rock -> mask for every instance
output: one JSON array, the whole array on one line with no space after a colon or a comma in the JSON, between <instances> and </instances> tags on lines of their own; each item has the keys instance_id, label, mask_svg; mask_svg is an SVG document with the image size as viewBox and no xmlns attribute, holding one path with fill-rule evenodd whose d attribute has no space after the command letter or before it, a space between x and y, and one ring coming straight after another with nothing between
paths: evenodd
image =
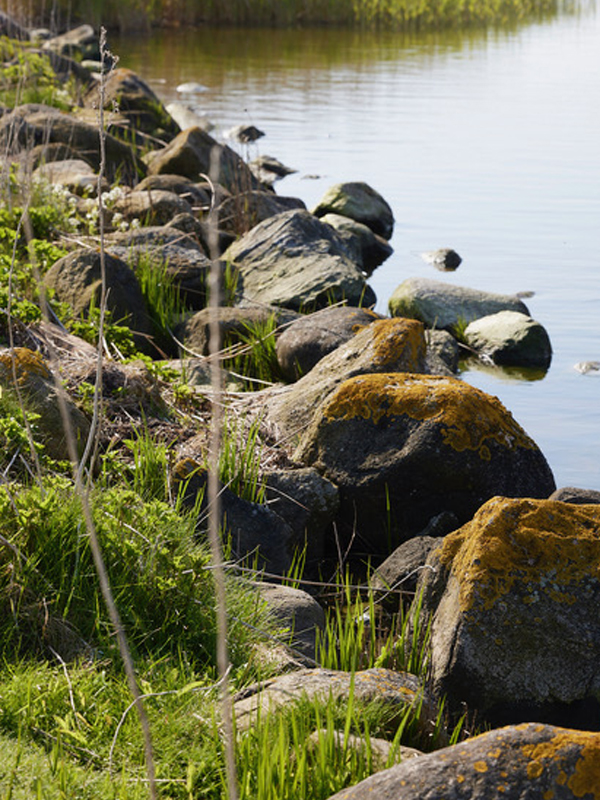
<instances>
[{"instance_id":1,"label":"rock","mask_svg":"<svg viewBox=\"0 0 600 800\"><path fill-rule=\"evenodd\" d=\"M321 217L322 221L332 226L337 232L355 242L355 246L360 256L360 263L363 270L369 275L393 253L393 249L386 239L375 234L368 226L347 217L337 214L330 213Z\"/></svg>"},{"instance_id":2,"label":"rock","mask_svg":"<svg viewBox=\"0 0 600 800\"><path fill-rule=\"evenodd\" d=\"M257 181L243 160L230 148L220 144L200 127L185 129L179 134L162 150L152 154L149 160L148 174L178 174L197 181L203 176L210 176L212 180L222 184L233 194L259 188ZM210 173L213 160L217 165L218 175L214 176Z\"/></svg>"},{"instance_id":3,"label":"rock","mask_svg":"<svg viewBox=\"0 0 600 800\"><path fill-rule=\"evenodd\" d=\"M495 495L545 497L556 488L552 473L541 451L497 399L455 378L412 374L393 373L360 375L345 381L326 397L303 436L294 458L301 463L315 467L340 489L340 513L336 526L343 540L348 541L354 535L368 551L384 558L400 543L421 532L433 517L443 512L454 512L460 525L465 523L487 499Z\"/></svg>"},{"instance_id":4,"label":"rock","mask_svg":"<svg viewBox=\"0 0 600 800\"><path fill-rule=\"evenodd\" d=\"M206 390L212 388L212 379L210 365L208 359L191 357L192 358L180 358L155 363L173 372L179 373L181 377L181 384L188 387L202 389ZM243 391L243 386L240 380L233 376L226 370L222 369L222 374L223 386L226 391L237 392Z\"/></svg>"},{"instance_id":5,"label":"rock","mask_svg":"<svg viewBox=\"0 0 600 800\"><path fill-rule=\"evenodd\" d=\"M574 369L578 371L583 374L600 371L600 361L586 361L582 362L579 362L574 365Z\"/></svg>"},{"instance_id":6,"label":"rock","mask_svg":"<svg viewBox=\"0 0 600 800\"><path fill-rule=\"evenodd\" d=\"M511 366L549 367L552 355L552 350L549 337L544 327L527 315L518 312L505 310L475 320L467 326L464 332L466 343L475 350L489 357L497 364Z\"/></svg>"},{"instance_id":7,"label":"rock","mask_svg":"<svg viewBox=\"0 0 600 800\"><path fill-rule=\"evenodd\" d=\"M370 757L373 770L378 771L398 763L423 755L423 752L414 748L400 745L395 748L390 741L369 735L368 741L364 738L351 734L345 735L343 731L333 731L336 749L343 752L354 751L364 760ZM307 747L312 750L316 750L322 742L327 742L332 733L326 729L319 729L311 734L306 741Z\"/></svg>"},{"instance_id":8,"label":"rock","mask_svg":"<svg viewBox=\"0 0 600 800\"><path fill-rule=\"evenodd\" d=\"M22 41L26 41L30 39L29 31L10 16L0 10L0 36L5 36L10 39L14 39Z\"/></svg>"},{"instance_id":9,"label":"rock","mask_svg":"<svg viewBox=\"0 0 600 800\"><path fill-rule=\"evenodd\" d=\"M17 388L24 397L26 407L40 416L33 426L35 440L44 444L46 455L58 460L70 460L70 454L64 427L59 390L70 425L77 454L82 455L89 432L90 426L87 417L77 408L64 391L61 391L45 361L39 353L23 347L17 347L12 350L6 349L0 352L0 387L11 392ZM17 384L15 388L15 375Z\"/></svg>"},{"instance_id":10,"label":"rock","mask_svg":"<svg viewBox=\"0 0 600 800\"><path fill-rule=\"evenodd\" d=\"M60 184L76 195L97 196L98 182L98 176L87 162L80 159L66 159L58 161L51 161L38 167L33 174L34 179L42 179L54 184ZM101 184L103 191L108 191L109 183L104 179Z\"/></svg>"},{"instance_id":11,"label":"rock","mask_svg":"<svg viewBox=\"0 0 600 800\"><path fill-rule=\"evenodd\" d=\"M100 308L101 290L101 254L93 250L80 249L56 261L44 277L46 288L52 290L57 301L69 303L76 316L87 316L91 303ZM130 325L137 345L145 351L148 350L148 337L151 333L152 326L141 291L133 270L123 261L106 253L105 258L106 285L108 290L107 297L107 308L111 312L113 322Z\"/></svg>"},{"instance_id":12,"label":"rock","mask_svg":"<svg viewBox=\"0 0 600 800\"><path fill-rule=\"evenodd\" d=\"M381 319L373 322L357 333L344 344L320 360L312 370L294 384L279 392L267 395L265 408L268 420L285 440L293 442L311 422L320 405L330 393L351 377L372 373L396 371L422 372L426 370L426 348L421 324L413 320L397 319Z\"/></svg>"},{"instance_id":13,"label":"rock","mask_svg":"<svg viewBox=\"0 0 600 800\"><path fill-rule=\"evenodd\" d=\"M482 506L471 521L449 536L430 555L418 589L423 591L423 619L432 618L431 649L432 686L437 695L446 695L451 708L458 711L464 703L492 725L534 721L600 730L600 619L597 612L600 593L600 505L575 505L546 500L495 497Z\"/></svg>"},{"instance_id":14,"label":"rock","mask_svg":"<svg viewBox=\"0 0 600 800\"><path fill-rule=\"evenodd\" d=\"M300 655L304 660L306 666L316 666L316 648L317 630L323 631L325 627L325 614L323 609L316 600L304 591L288 586L264 582L255 582L255 586L262 599L266 602L270 616L285 628L288 635L282 638L289 639L290 646L295 651L294 655Z\"/></svg>"},{"instance_id":15,"label":"rock","mask_svg":"<svg viewBox=\"0 0 600 800\"><path fill-rule=\"evenodd\" d=\"M294 536L293 542L297 552L305 551L305 576L312 569L317 568L324 554L324 539L339 510L339 499L337 487L311 467L290 470L274 470L265 474L267 504L292 528Z\"/></svg>"},{"instance_id":16,"label":"rock","mask_svg":"<svg viewBox=\"0 0 600 800\"><path fill-rule=\"evenodd\" d=\"M55 143L67 146L80 157L91 165L96 172L100 169L100 140L98 127L79 120L71 114L64 113L52 107L38 104L28 104L17 107L9 113L0 117L0 145L7 155L15 155L22 151L28 151L34 146ZM106 177L112 183L119 177L121 183L130 184L138 181L145 173L145 166L130 146L108 133L105 136L106 158Z\"/></svg>"},{"instance_id":17,"label":"rock","mask_svg":"<svg viewBox=\"0 0 600 800\"><path fill-rule=\"evenodd\" d=\"M600 491L571 487L563 487L558 489L550 495L548 499L550 500L576 504L600 504Z\"/></svg>"},{"instance_id":18,"label":"rock","mask_svg":"<svg viewBox=\"0 0 600 800\"><path fill-rule=\"evenodd\" d=\"M419 727L424 730L431 727L435 719L435 709L418 679L414 675L379 668L375 668L352 673L318 668L299 670L256 684L241 691L234 698L234 712L238 731L247 730L255 724L257 714L265 715L304 698L312 701L320 698L325 701L330 697L347 700L353 692L353 702L357 704L379 703L391 710L397 709L398 717L391 722L399 723L403 710L412 703L418 716L420 710ZM416 706L422 698L420 709Z\"/></svg>"},{"instance_id":19,"label":"rock","mask_svg":"<svg viewBox=\"0 0 600 800\"><path fill-rule=\"evenodd\" d=\"M195 182L190 179L180 175L158 174L160 175L151 175L142 180L136 187L137 191L156 190L160 190L175 193L188 203L191 207L200 207L201 210L208 210L211 201L211 197L206 183L200 184Z\"/></svg>"},{"instance_id":20,"label":"rock","mask_svg":"<svg viewBox=\"0 0 600 800\"><path fill-rule=\"evenodd\" d=\"M253 125L238 125L229 130L225 135L226 137L237 141L241 143L251 143L265 136L265 133Z\"/></svg>"},{"instance_id":21,"label":"rock","mask_svg":"<svg viewBox=\"0 0 600 800\"><path fill-rule=\"evenodd\" d=\"M288 573L292 560L293 536L291 529L276 513L266 506L240 498L225 486L219 491L220 503L220 530L225 550L239 565L259 572L264 571L270 576L282 576ZM207 472L194 458L186 457L179 460L173 468L173 490L188 507L198 510L198 530L206 531L208 500L206 493L207 483Z\"/></svg>"},{"instance_id":22,"label":"rock","mask_svg":"<svg viewBox=\"0 0 600 800\"><path fill-rule=\"evenodd\" d=\"M532 723L493 730L456 745L413 759L376 774L357 784L331 796L330 800L437 800L532 800L573 800L577 798L595 798L600 784L600 737L596 734Z\"/></svg>"},{"instance_id":23,"label":"rock","mask_svg":"<svg viewBox=\"0 0 600 800\"><path fill-rule=\"evenodd\" d=\"M529 311L523 302L514 296L489 293L422 278L409 278L397 287L389 301L389 308L391 316L403 316L421 320L426 326L452 331L453 327L461 323L469 323L476 319L501 311L507 310L529 315Z\"/></svg>"},{"instance_id":24,"label":"rock","mask_svg":"<svg viewBox=\"0 0 600 800\"><path fill-rule=\"evenodd\" d=\"M460 348L455 338L447 331L432 329L428 329L425 334L427 345L427 350L428 362L431 374L456 374L459 366Z\"/></svg>"},{"instance_id":25,"label":"rock","mask_svg":"<svg viewBox=\"0 0 600 800\"><path fill-rule=\"evenodd\" d=\"M294 209L306 209L304 202L298 198L277 196L272 192L253 190L224 198L218 208L219 226L224 230L240 235L247 232L261 222L280 213Z\"/></svg>"},{"instance_id":26,"label":"rock","mask_svg":"<svg viewBox=\"0 0 600 800\"><path fill-rule=\"evenodd\" d=\"M234 264L241 273L244 283L244 296L252 300L299 310L314 310L337 302L346 301L351 305L371 306L376 300L362 272L349 256L344 242L334 230L304 210L292 210L272 217L259 224L228 248L223 258Z\"/></svg>"},{"instance_id":27,"label":"rock","mask_svg":"<svg viewBox=\"0 0 600 800\"><path fill-rule=\"evenodd\" d=\"M266 155L262 155L252 160L248 165L251 170L259 182L264 185L271 186L276 181L290 174L296 173L297 170L287 167L274 157Z\"/></svg>"},{"instance_id":28,"label":"rock","mask_svg":"<svg viewBox=\"0 0 600 800\"><path fill-rule=\"evenodd\" d=\"M137 219L144 225L156 226L165 225L176 215L182 213L191 213L192 209L188 202L173 192L161 190L130 191L115 202L114 211L122 215L125 220L130 221Z\"/></svg>"},{"instance_id":29,"label":"rock","mask_svg":"<svg viewBox=\"0 0 600 800\"><path fill-rule=\"evenodd\" d=\"M406 597L410 597L415 592L419 576L424 569L430 569L426 565L427 558L432 549L440 544L440 539L432 535L419 535L408 540L395 549L375 570L369 584L378 591L375 596L378 604L387 599L386 606L391 606L397 609L400 605L398 601L400 592ZM456 520L455 516L446 512L433 519L437 520L444 515ZM451 530L456 529L454 523ZM390 595L385 597L389 590Z\"/></svg>"},{"instance_id":30,"label":"rock","mask_svg":"<svg viewBox=\"0 0 600 800\"><path fill-rule=\"evenodd\" d=\"M207 308L200 310L176 329L176 336L192 351L197 354L204 355L209 355L210 321L212 314L216 312L218 318L221 344L221 348L228 347L233 344L243 342L243 337L247 337L251 331L253 326L264 325L273 320L280 324L290 320L289 316L277 309L265 307L261 308L220 307L214 310Z\"/></svg>"},{"instance_id":31,"label":"rock","mask_svg":"<svg viewBox=\"0 0 600 800\"><path fill-rule=\"evenodd\" d=\"M303 316L285 328L279 337L277 343L277 357L281 371L286 380L294 381L305 375L325 356L350 339L364 327L383 317L370 310L345 306L338 306L323 309L315 313Z\"/></svg>"},{"instance_id":32,"label":"rock","mask_svg":"<svg viewBox=\"0 0 600 800\"><path fill-rule=\"evenodd\" d=\"M426 262L432 265L437 269L441 271L455 271L462 262L462 258L452 248L441 248L436 250L422 253L421 256Z\"/></svg>"},{"instance_id":33,"label":"rock","mask_svg":"<svg viewBox=\"0 0 600 800\"><path fill-rule=\"evenodd\" d=\"M182 130L193 127L197 127L209 133L215 128L214 123L206 116L198 112L194 106L179 102L173 102L166 105L166 110Z\"/></svg>"},{"instance_id":34,"label":"rock","mask_svg":"<svg viewBox=\"0 0 600 800\"><path fill-rule=\"evenodd\" d=\"M383 197L367 184L362 182L340 183L331 187L313 210L314 216L321 217L330 213L342 215L364 224L374 232L389 241L393 233L394 221L393 212Z\"/></svg>"},{"instance_id":35,"label":"rock","mask_svg":"<svg viewBox=\"0 0 600 800\"><path fill-rule=\"evenodd\" d=\"M50 38L43 43L43 48L54 52L62 56L99 60L100 58L100 51L99 40L91 25L84 24L77 27L57 36Z\"/></svg>"},{"instance_id":36,"label":"rock","mask_svg":"<svg viewBox=\"0 0 600 800\"><path fill-rule=\"evenodd\" d=\"M151 261L158 269L164 266L168 277L172 279L179 290L180 301L185 308L193 310L204 308L207 304L209 279L211 270L216 267L222 275L225 267L219 263L215 265L208 259L195 239L178 231L169 226L140 228L123 233L113 234L107 238L107 248L109 252L125 261L136 272L140 261Z\"/></svg>"},{"instance_id":37,"label":"rock","mask_svg":"<svg viewBox=\"0 0 600 800\"><path fill-rule=\"evenodd\" d=\"M194 81L190 81L181 84L177 86L176 91L182 94L200 94L209 91L209 87Z\"/></svg>"},{"instance_id":38,"label":"rock","mask_svg":"<svg viewBox=\"0 0 600 800\"><path fill-rule=\"evenodd\" d=\"M103 89L105 110L110 110L117 106L120 114L128 120L131 129L155 137L171 140L180 132L180 128L151 88L131 69L117 68L110 71L105 78ZM83 98L83 105L88 108L98 108L100 103L100 87L95 83Z\"/></svg>"}]
</instances>

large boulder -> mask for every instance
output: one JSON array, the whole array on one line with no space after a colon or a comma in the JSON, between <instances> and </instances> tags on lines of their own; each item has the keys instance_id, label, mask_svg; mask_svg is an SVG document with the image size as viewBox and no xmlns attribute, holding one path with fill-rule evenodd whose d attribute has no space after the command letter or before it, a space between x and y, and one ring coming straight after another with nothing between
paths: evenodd
<instances>
[{"instance_id":1,"label":"large boulder","mask_svg":"<svg viewBox=\"0 0 600 800\"><path fill-rule=\"evenodd\" d=\"M538 447L497 399L455 378L437 376L393 373L363 375L346 380L324 400L304 434L295 455L298 461L315 467L339 487L341 508L337 531L346 538L358 537L363 547L384 558L401 542L421 532L433 517L443 512L453 512L460 524L467 522L485 501L498 494L514 497L547 497L555 488L552 472Z\"/></svg>"},{"instance_id":2,"label":"large boulder","mask_svg":"<svg viewBox=\"0 0 600 800\"><path fill-rule=\"evenodd\" d=\"M99 39L91 25L83 24L62 34L52 37L43 43L43 49L51 51L59 55L81 59L100 60L100 48Z\"/></svg>"},{"instance_id":3,"label":"large boulder","mask_svg":"<svg viewBox=\"0 0 600 800\"><path fill-rule=\"evenodd\" d=\"M291 210L266 219L229 247L223 256L238 268L244 280L244 296L252 300L283 306L297 310L315 310L337 302L346 301L351 305L372 306L376 300L374 294L366 283L364 274L351 258L344 242L335 231L305 210Z\"/></svg>"},{"instance_id":4,"label":"large boulder","mask_svg":"<svg viewBox=\"0 0 600 800\"><path fill-rule=\"evenodd\" d=\"M382 263L393 254L393 249L386 239L374 233L367 225L340 214L329 213L321 217L322 221L330 225L356 249L361 267L369 275Z\"/></svg>"},{"instance_id":5,"label":"large boulder","mask_svg":"<svg viewBox=\"0 0 600 800\"><path fill-rule=\"evenodd\" d=\"M203 176L209 176L212 180L222 184L233 194L259 188L258 182L243 160L231 148L219 144L211 135L197 126L182 131L162 150L150 153L147 159L149 163L148 175L163 174L178 174L197 181ZM212 163L217 165L218 176L212 174Z\"/></svg>"},{"instance_id":6,"label":"large boulder","mask_svg":"<svg viewBox=\"0 0 600 800\"><path fill-rule=\"evenodd\" d=\"M394 222L393 212L389 205L380 194L367 184L363 182L349 182L334 185L329 189L313 211L316 216L321 217L332 213L350 218L367 226L375 233L388 240L392 237Z\"/></svg>"},{"instance_id":7,"label":"large boulder","mask_svg":"<svg viewBox=\"0 0 600 800\"><path fill-rule=\"evenodd\" d=\"M452 331L455 327L498 312L508 310L529 315L529 311L523 302L516 296L496 294L453 285L430 279L413 277L406 280L396 288L389 300L389 311L392 316L404 316L420 320L428 327L433 327Z\"/></svg>"},{"instance_id":8,"label":"large boulder","mask_svg":"<svg viewBox=\"0 0 600 800\"><path fill-rule=\"evenodd\" d=\"M47 289L51 290L55 299L70 305L77 316L87 316L91 305L100 308L102 283L101 254L93 250L81 249L73 252L55 262L43 279ZM122 260L105 252L104 259L107 293L107 308L111 312L113 322L127 325L131 328L138 346L147 349L147 337L151 334L152 326L141 290L133 270Z\"/></svg>"},{"instance_id":9,"label":"large boulder","mask_svg":"<svg viewBox=\"0 0 600 800\"><path fill-rule=\"evenodd\" d=\"M170 140L180 132L180 128L167 111L162 103L149 86L132 70L124 68L117 68L110 71L105 78L102 90L104 101L104 108L110 110L117 106L120 114L127 119L132 129L150 136ZM83 102L85 107L96 109L100 102L100 86L94 84L84 97ZM153 144L151 138L148 143Z\"/></svg>"},{"instance_id":10,"label":"large boulder","mask_svg":"<svg viewBox=\"0 0 600 800\"><path fill-rule=\"evenodd\" d=\"M371 310L345 306L336 306L323 309L312 314L302 316L285 328L278 339L276 349L278 362L282 373L287 380L294 381L306 374L324 357L350 339L363 328L382 317Z\"/></svg>"},{"instance_id":11,"label":"large boulder","mask_svg":"<svg viewBox=\"0 0 600 800\"><path fill-rule=\"evenodd\" d=\"M135 219L139 220L142 225L159 226L168 224L175 216L181 213L191 213L192 209L189 203L179 195L170 191L145 189L147 190L136 190L125 194L117 200L114 206L114 211L122 215L125 220L129 222Z\"/></svg>"},{"instance_id":12,"label":"large boulder","mask_svg":"<svg viewBox=\"0 0 600 800\"><path fill-rule=\"evenodd\" d=\"M474 320L465 328L464 335L466 343L475 350L490 357L497 364L509 366L528 366L545 368L549 367L552 355L552 348L547 331L541 324L530 317L519 312L506 310Z\"/></svg>"},{"instance_id":13,"label":"large boulder","mask_svg":"<svg viewBox=\"0 0 600 800\"><path fill-rule=\"evenodd\" d=\"M494 730L461 743L408 761L378 773L357 784L331 796L330 800L453 800L568 800L597 798L600 784L600 735L533 723Z\"/></svg>"},{"instance_id":14,"label":"large boulder","mask_svg":"<svg viewBox=\"0 0 600 800\"><path fill-rule=\"evenodd\" d=\"M72 114L64 113L53 107L37 104L25 104L0 117L0 145L7 156L15 155L39 145L61 144L67 146L80 157L89 163L95 171L99 170L101 161L100 144L100 134L98 126L79 120ZM106 133L105 138L106 162L105 166L107 179L112 182L118 178L123 183L132 184L145 174L145 166L129 145Z\"/></svg>"},{"instance_id":15,"label":"large boulder","mask_svg":"<svg viewBox=\"0 0 600 800\"><path fill-rule=\"evenodd\" d=\"M311 422L320 405L330 393L346 380L355 376L374 373L401 372L427 372L425 339L422 324L413 320L397 319L380 319L366 326L346 342L321 359L312 370L294 384L267 395L265 406L268 420L285 440L294 441Z\"/></svg>"},{"instance_id":16,"label":"large boulder","mask_svg":"<svg viewBox=\"0 0 600 800\"><path fill-rule=\"evenodd\" d=\"M554 501L495 497L486 503L468 524L449 536L431 554L420 585L423 593L423 614L432 618L431 663L433 686L436 693L446 695L455 710L464 703L492 724L537 721L600 730L600 619L597 612L600 595L600 506L567 504Z\"/></svg>"}]
</instances>

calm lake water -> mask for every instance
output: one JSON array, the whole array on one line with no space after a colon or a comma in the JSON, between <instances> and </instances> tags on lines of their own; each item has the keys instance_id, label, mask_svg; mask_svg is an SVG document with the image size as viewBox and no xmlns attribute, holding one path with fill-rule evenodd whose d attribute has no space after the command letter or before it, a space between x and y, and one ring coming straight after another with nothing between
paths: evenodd
<instances>
[{"instance_id":1,"label":"calm lake water","mask_svg":"<svg viewBox=\"0 0 600 800\"><path fill-rule=\"evenodd\" d=\"M370 279L383 313L393 289L408 276L420 276L499 293L536 292L527 302L531 315L547 327L555 352L550 370L542 379L530 380L508 372L468 367L463 378L499 398L540 446L553 470L558 484L600 489L600 373L579 374L574 363L600 359L600 15L594 3L585 2L578 11L501 29L413 35L331 30L268 31L211 30L168 32L149 38L110 39L109 45L124 66L134 69L149 82L163 101L186 100L216 123L217 135L240 123L254 124L268 135L241 151L246 156L273 155L299 172L277 183L278 194L299 196L312 208L330 185L343 181L366 180L386 198L395 212L394 254ZM420 252L453 246L464 259L456 273L440 273L421 259ZM202 94L179 96L176 86L194 80L208 88Z\"/></svg>"}]
</instances>

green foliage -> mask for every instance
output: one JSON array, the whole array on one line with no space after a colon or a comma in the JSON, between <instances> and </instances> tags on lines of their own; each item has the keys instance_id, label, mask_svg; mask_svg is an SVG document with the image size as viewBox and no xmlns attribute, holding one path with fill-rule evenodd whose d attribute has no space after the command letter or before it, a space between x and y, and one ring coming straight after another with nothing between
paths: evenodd
<instances>
[{"instance_id":1,"label":"green foliage","mask_svg":"<svg viewBox=\"0 0 600 800\"><path fill-rule=\"evenodd\" d=\"M245 323L245 332L235 332L235 343L224 341L224 366L233 374L242 378L246 390L256 390L281 379L280 371L276 353L276 344L275 333L278 327L274 313L268 319Z\"/></svg>"},{"instance_id":2,"label":"green foliage","mask_svg":"<svg viewBox=\"0 0 600 800\"><path fill-rule=\"evenodd\" d=\"M5 37L0 37L0 62L4 62L0 71L0 102L10 107L27 103L39 103L57 107L63 110L68 110L72 107L74 87L71 82L66 84L58 80L47 55L30 49L32 46L9 40Z\"/></svg>"},{"instance_id":3,"label":"green foliage","mask_svg":"<svg viewBox=\"0 0 600 800\"><path fill-rule=\"evenodd\" d=\"M134 266L135 272L151 318L154 330L154 339L159 348L171 352L174 348L172 333L174 326L181 320L185 313L186 307L182 299L179 286L170 272L165 261L157 258L149 252L141 255Z\"/></svg>"},{"instance_id":4,"label":"green foliage","mask_svg":"<svg viewBox=\"0 0 600 800\"><path fill-rule=\"evenodd\" d=\"M43 452L43 447L39 442L31 443L23 415L26 414L30 429L35 431L35 425L40 415L25 411L19 404L13 392L0 387L0 472L6 477L24 477L27 473L30 460L31 447L34 447L40 457Z\"/></svg>"},{"instance_id":5,"label":"green foliage","mask_svg":"<svg viewBox=\"0 0 600 800\"><path fill-rule=\"evenodd\" d=\"M262 444L260 438L260 419L255 420L249 427L245 427L242 421L232 419L226 420L222 432L219 462L219 480L229 489L243 499L256 503L263 503L265 498L265 485L260 476L260 469L262 450Z\"/></svg>"}]
</instances>

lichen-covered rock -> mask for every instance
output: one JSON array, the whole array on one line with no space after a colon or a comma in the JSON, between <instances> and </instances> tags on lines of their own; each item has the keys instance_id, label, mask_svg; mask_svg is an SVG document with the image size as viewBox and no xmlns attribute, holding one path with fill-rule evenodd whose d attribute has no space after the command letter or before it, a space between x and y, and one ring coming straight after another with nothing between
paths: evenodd
<instances>
[{"instance_id":1,"label":"lichen-covered rock","mask_svg":"<svg viewBox=\"0 0 600 800\"><path fill-rule=\"evenodd\" d=\"M353 701L358 704L379 703L397 712L396 724L400 721L402 713L409 705L413 705L419 718L419 726L423 729L432 728L435 720L435 708L418 678L408 673L376 668L360 671L354 673L318 668L300 670L256 684L241 691L234 700L234 711L238 730L246 730L254 724L258 713L262 716L304 698L311 700L318 698L325 700L330 697L348 700L352 693ZM415 707L421 702L420 711Z\"/></svg>"},{"instance_id":2,"label":"lichen-covered rock","mask_svg":"<svg viewBox=\"0 0 600 800\"><path fill-rule=\"evenodd\" d=\"M58 460L70 460L70 455L61 408L60 391L49 368L40 353L23 347L18 347L0 352L0 386L9 391L19 389L27 409L39 415L34 427L34 439L43 444L47 455ZM74 404L66 394L62 391L62 402L70 425L75 447L79 455L83 452L90 426L87 418Z\"/></svg>"},{"instance_id":3,"label":"lichen-covered rock","mask_svg":"<svg viewBox=\"0 0 600 800\"><path fill-rule=\"evenodd\" d=\"M343 240L335 231L305 210L291 210L269 218L256 226L230 247L223 256L238 268L244 280L244 296L251 300L305 311L324 307L332 303L346 301L351 305L371 306L375 301L375 295L366 283L364 274L352 259Z\"/></svg>"},{"instance_id":4,"label":"lichen-covered rock","mask_svg":"<svg viewBox=\"0 0 600 800\"><path fill-rule=\"evenodd\" d=\"M324 357L350 339L363 328L382 317L371 310L344 306L338 306L324 309L312 314L302 316L285 328L278 339L276 349L278 362L282 373L286 380L294 381L305 375Z\"/></svg>"},{"instance_id":5,"label":"lichen-covered rock","mask_svg":"<svg viewBox=\"0 0 600 800\"><path fill-rule=\"evenodd\" d=\"M354 786L336 793L329 800L443 800L558 800L600 800L600 735L584 731L572 730L533 723L493 730L462 743L420 757L378 773Z\"/></svg>"},{"instance_id":6,"label":"lichen-covered rock","mask_svg":"<svg viewBox=\"0 0 600 800\"><path fill-rule=\"evenodd\" d=\"M345 381L325 399L305 433L294 456L302 463L314 466L339 487L341 508L337 528L347 538L357 535L363 545L384 558L401 542L421 532L431 518L445 511L454 512L460 525L467 521L486 500L495 495L547 497L555 488L552 472L538 447L497 399L455 378L423 375L391 373L362 375Z\"/></svg>"},{"instance_id":7,"label":"lichen-covered rock","mask_svg":"<svg viewBox=\"0 0 600 800\"><path fill-rule=\"evenodd\" d=\"M198 127L183 130L164 149L148 154L148 174L177 174L198 181L202 175L210 176L212 180L222 184L233 194L259 188L258 182L245 163L231 148L219 144L210 134ZM211 175L211 168L213 161L217 164L218 175Z\"/></svg>"},{"instance_id":8,"label":"lichen-covered rock","mask_svg":"<svg viewBox=\"0 0 600 800\"><path fill-rule=\"evenodd\" d=\"M464 334L466 343L479 353L489 356L495 363L508 366L528 366L546 368L551 364L552 348L547 331L541 324L527 315L518 312L505 310L475 320L466 327Z\"/></svg>"},{"instance_id":9,"label":"lichen-covered rock","mask_svg":"<svg viewBox=\"0 0 600 800\"><path fill-rule=\"evenodd\" d=\"M391 315L408 317L420 320L428 327L449 330L460 324L469 323L476 319L505 310L512 310L529 316L529 311L523 302L516 296L496 294L453 285L434 280L414 277L406 280L396 288L389 300L389 310Z\"/></svg>"},{"instance_id":10,"label":"lichen-covered rock","mask_svg":"<svg viewBox=\"0 0 600 800\"><path fill-rule=\"evenodd\" d=\"M46 287L54 292L54 297L59 301L69 303L76 315L87 316L91 303L100 308L102 283L101 278L101 253L92 250L82 249L73 252L57 261L45 275L44 280ZM107 297L107 308L111 311L113 322L129 325L139 346L147 350L147 336L151 334L152 328L143 296L134 272L125 262L106 253L104 257L106 278L106 285L109 290Z\"/></svg>"},{"instance_id":11,"label":"lichen-covered rock","mask_svg":"<svg viewBox=\"0 0 600 800\"><path fill-rule=\"evenodd\" d=\"M311 422L321 402L338 386L351 377L363 374L394 371L423 372L427 370L425 338L421 323L404 319L381 319L373 322L319 361L311 371L295 383L266 398L265 409L269 420L286 440L293 441Z\"/></svg>"},{"instance_id":12,"label":"lichen-covered rock","mask_svg":"<svg viewBox=\"0 0 600 800\"><path fill-rule=\"evenodd\" d=\"M375 233L387 240L391 238L393 232L394 220L392 209L380 194L367 184L363 182L348 182L334 185L329 189L315 208L312 213L319 217L332 213L350 218L367 226Z\"/></svg>"},{"instance_id":13,"label":"lichen-covered rock","mask_svg":"<svg viewBox=\"0 0 600 800\"><path fill-rule=\"evenodd\" d=\"M600 729L600 620L597 609L600 596L600 506L567 504L554 501L495 497L481 507L472 520L446 538L431 554L421 582L424 613L432 616L432 676L434 691L445 695L456 710L464 701L470 709L476 707L479 717L496 724L536 720L575 727Z\"/></svg>"}]
</instances>

